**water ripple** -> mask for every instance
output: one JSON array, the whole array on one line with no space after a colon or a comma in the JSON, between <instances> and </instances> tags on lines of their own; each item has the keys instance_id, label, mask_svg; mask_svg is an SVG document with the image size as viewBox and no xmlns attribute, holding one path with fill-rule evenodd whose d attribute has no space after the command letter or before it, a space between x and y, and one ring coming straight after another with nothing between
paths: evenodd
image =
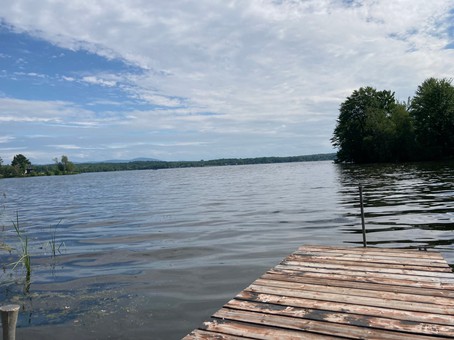
<instances>
[{"instance_id":1,"label":"water ripple","mask_svg":"<svg viewBox=\"0 0 454 340\"><path fill-rule=\"evenodd\" d=\"M123 338L126 329L134 329L134 336L158 339L180 338L257 277L299 246L305 244L340 245L362 245L359 211L358 184L364 185L364 193L368 244L379 247L414 248L423 245L440 250L450 263L454 263L454 184L452 163L366 166L338 165L328 162L315 162L248 166L239 166L102 173L67 176L0 180L3 212L0 217L5 228L1 238L8 242L16 242L11 223L16 211L34 253L31 295L25 297L11 284L0 296L1 301L21 302L30 313L21 315L19 334L43 340L51 333L61 338ZM52 258L48 244L53 230L57 242L62 244L62 253ZM11 262L13 257L4 255L1 260Z\"/></svg>"}]
</instances>

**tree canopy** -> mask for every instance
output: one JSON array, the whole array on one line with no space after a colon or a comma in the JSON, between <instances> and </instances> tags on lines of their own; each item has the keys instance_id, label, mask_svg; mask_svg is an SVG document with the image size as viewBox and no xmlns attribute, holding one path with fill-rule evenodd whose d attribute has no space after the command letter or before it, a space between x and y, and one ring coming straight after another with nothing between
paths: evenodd
<instances>
[{"instance_id":1,"label":"tree canopy","mask_svg":"<svg viewBox=\"0 0 454 340\"><path fill-rule=\"evenodd\" d=\"M18 154L14 156L12 161L10 165L2 165L3 161L0 156L0 178L13 177L33 176L42 175L62 175L78 173L77 172L76 166L71 162L67 156L63 155L60 161L57 157L54 160L56 164L54 165L34 165L33 168L29 159L22 154Z\"/></svg>"},{"instance_id":2,"label":"tree canopy","mask_svg":"<svg viewBox=\"0 0 454 340\"><path fill-rule=\"evenodd\" d=\"M11 163L11 166L15 169L18 174L24 174L26 170L31 164L31 162L22 154L18 154L16 155L15 155Z\"/></svg>"},{"instance_id":3,"label":"tree canopy","mask_svg":"<svg viewBox=\"0 0 454 340\"><path fill-rule=\"evenodd\" d=\"M62 173L64 174L73 173L75 170L75 166L69 159L66 155L62 155L61 158L60 162L58 159L59 158L54 158L54 161L57 167L57 171Z\"/></svg>"},{"instance_id":4,"label":"tree canopy","mask_svg":"<svg viewBox=\"0 0 454 340\"><path fill-rule=\"evenodd\" d=\"M451 81L446 79L441 79L429 78L422 83L418 88L415 96L411 102L410 111L414 119L415 128L417 141L425 151L426 158L439 158L445 155L454 155L454 86L451 85Z\"/></svg>"},{"instance_id":5,"label":"tree canopy","mask_svg":"<svg viewBox=\"0 0 454 340\"><path fill-rule=\"evenodd\" d=\"M339 116L331 141L338 150L337 156L338 161L362 163L373 162L388 162L448 158L453 157L454 141L454 88L448 80L430 78L418 87L415 97L406 104L397 102L394 92L387 90L379 91L371 87L363 87L355 91L340 105Z\"/></svg>"}]
</instances>

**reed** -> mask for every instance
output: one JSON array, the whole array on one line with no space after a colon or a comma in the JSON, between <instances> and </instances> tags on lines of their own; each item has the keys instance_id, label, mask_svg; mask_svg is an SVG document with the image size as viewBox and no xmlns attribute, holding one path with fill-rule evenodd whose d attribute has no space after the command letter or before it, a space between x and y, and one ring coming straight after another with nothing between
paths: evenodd
<instances>
[{"instance_id":1,"label":"reed","mask_svg":"<svg viewBox=\"0 0 454 340\"><path fill-rule=\"evenodd\" d=\"M58 254L56 253L61 254L61 250L60 252L61 247L65 245L63 241L58 243L57 238L57 229L61 222L61 219L57 224L53 226L51 224L50 229L50 239L47 243L47 245L50 249L51 253L51 255L54 259L57 255Z\"/></svg>"},{"instance_id":2,"label":"reed","mask_svg":"<svg viewBox=\"0 0 454 340\"><path fill-rule=\"evenodd\" d=\"M20 257L13 265L13 271L20 264L26 271L26 277L24 291L28 292L30 287L31 281L31 257L29 252L29 248L28 237L20 228L19 219L19 215L16 211L16 221L12 221L16 234L20 242L21 247L20 250Z\"/></svg>"}]
</instances>

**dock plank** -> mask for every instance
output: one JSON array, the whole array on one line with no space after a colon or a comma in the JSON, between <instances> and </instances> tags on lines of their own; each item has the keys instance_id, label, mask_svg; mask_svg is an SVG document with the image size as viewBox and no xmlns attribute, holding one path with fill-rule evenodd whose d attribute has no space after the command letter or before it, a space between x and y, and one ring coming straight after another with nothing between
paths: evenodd
<instances>
[{"instance_id":1,"label":"dock plank","mask_svg":"<svg viewBox=\"0 0 454 340\"><path fill-rule=\"evenodd\" d=\"M449 306L450 310L448 314L452 314L454 311L454 299L448 298L414 294L414 291L408 293L389 291L383 291L378 288L380 287L373 287L376 289L366 289L347 287L331 286L324 284L325 282L318 282L314 284L309 283L294 282L270 279L263 277L258 279L253 283L256 285L285 288L300 291L311 291L345 295L346 296L355 296L368 297L406 302L412 302L429 304L437 306Z\"/></svg>"},{"instance_id":2,"label":"dock plank","mask_svg":"<svg viewBox=\"0 0 454 340\"><path fill-rule=\"evenodd\" d=\"M322 259L318 262L308 262L298 257L290 256L282 263L287 265L304 266L308 267L341 269L345 270L374 272L394 274L410 275L415 277L419 276L430 277L453 279L452 272L442 271L435 271L427 270L427 267L421 266L417 269L397 268L391 268L383 264L379 265L365 261L349 262L342 263L342 260L336 263L332 261L329 262Z\"/></svg>"},{"instance_id":3,"label":"dock plank","mask_svg":"<svg viewBox=\"0 0 454 340\"><path fill-rule=\"evenodd\" d=\"M277 305L273 305L269 303L259 303L250 301L233 299L227 303L224 307L234 309L245 310L262 313L283 315L293 317L305 318L318 321L327 321L337 323L350 324L355 326L364 327L364 326L396 331L417 333L431 335L437 335L450 336L454 337L454 326L449 326L426 323L412 323L405 321L381 317L358 315L339 312L326 311L314 309L302 308Z\"/></svg>"},{"instance_id":4,"label":"dock plank","mask_svg":"<svg viewBox=\"0 0 454 340\"><path fill-rule=\"evenodd\" d=\"M293 330L301 330L314 333L326 335L336 334L336 336L349 337L355 339L362 339L366 337L372 337L378 339L387 339L391 340L402 339L408 340L408 334L403 335L395 332L376 329L367 327L359 327L348 324L342 324L327 322L321 322L307 319L268 314L226 309L222 308L212 316L224 320L231 320L252 323ZM412 335L412 339L438 339L435 337L421 335Z\"/></svg>"},{"instance_id":5,"label":"dock plank","mask_svg":"<svg viewBox=\"0 0 454 340\"><path fill-rule=\"evenodd\" d=\"M454 308L451 306L440 306L440 305L411 302L402 303L402 301L376 297L352 295L341 294L340 292L336 293L327 293L319 291L302 290L298 290L286 288L282 288L277 286L265 286L254 284L245 289L254 293L269 294L306 299L336 302L347 304L352 304L364 306L372 306L388 308L394 310L421 311L434 314L439 314L454 315Z\"/></svg>"},{"instance_id":6,"label":"dock plank","mask_svg":"<svg viewBox=\"0 0 454 340\"><path fill-rule=\"evenodd\" d=\"M341 267L333 268L326 268L326 266L322 264L318 267L311 265L291 262L287 262L284 264L276 266L277 269L292 270L302 272L311 272L337 274L357 277L358 276L387 279L391 281L412 281L416 283L427 283L428 285L433 284L434 286L443 285L447 288L454 289L454 277L449 278L443 277L436 277L420 275L416 276L417 275L398 274L373 271L366 268L362 268L355 270L351 268L345 268Z\"/></svg>"},{"instance_id":7,"label":"dock plank","mask_svg":"<svg viewBox=\"0 0 454 340\"><path fill-rule=\"evenodd\" d=\"M352 281L358 281L382 283L386 284L410 286L417 287L454 290L454 282L450 281L437 280L436 278L425 278L420 276L417 278L407 275L394 275L369 272L367 270L359 271L351 271L339 269L334 269L316 268L308 266L277 265L274 269L289 272L297 272L307 276L318 277L329 277Z\"/></svg>"},{"instance_id":8,"label":"dock plank","mask_svg":"<svg viewBox=\"0 0 454 340\"><path fill-rule=\"evenodd\" d=\"M452 271L449 266L440 266L416 265L412 265L405 262L405 260L401 261L398 263L386 263L376 262L369 260L358 261L358 259L352 259L338 258L326 256L325 257L317 256L305 256L296 252L288 257L287 256L287 260L297 261L307 263L325 263L329 264L350 265L361 266L361 265L369 267L370 269L375 268L401 269L412 270L420 270L437 272L446 272L451 273Z\"/></svg>"},{"instance_id":9,"label":"dock plank","mask_svg":"<svg viewBox=\"0 0 454 340\"><path fill-rule=\"evenodd\" d=\"M395 285L375 283L352 281L333 279L329 277L327 278L315 278L297 274L299 273L278 271L272 269L265 273L262 277L264 279L280 280L290 282L314 284L321 284L332 287L341 287L354 288L377 291L386 291L398 293L409 294L417 296L424 295L422 296L454 298L454 291L426 288L402 286L403 285Z\"/></svg>"},{"instance_id":10,"label":"dock plank","mask_svg":"<svg viewBox=\"0 0 454 340\"><path fill-rule=\"evenodd\" d=\"M431 339L454 338L454 276L449 265L438 252L406 249L363 248L316 246L302 246L276 266L269 270L213 314L211 319L187 335L184 339L223 339L228 340L245 339Z\"/></svg>"},{"instance_id":11,"label":"dock plank","mask_svg":"<svg viewBox=\"0 0 454 340\"><path fill-rule=\"evenodd\" d=\"M242 291L236 298L241 300L245 300L266 303L281 305L292 307L308 308L328 311L343 312L354 314L373 316L385 316L391 319L395 319L415 323L421 322L424 323L432 323L442 325L454 326L454 321L452 316L448 315L444 315L409 311L393 310L388 308L358 305L328 301L308 299L291 297L257 293L249 291Z\"/></svg>"},{"instance_id":12,"label":"dock plank","mask_svg":"<svg viewBox=\"0 0 454 340\"><path fill-rule=\"evenodd\" d=\"M330 253L305 254L302 252L297 252L293 254L308 257L316 257L320 259L327 259L346 260L362 262L370 262L388 264L399 264L404 263L408 265L436 267L447 268L449 267L445 261L432 259L421 258L399 257L395 257L380 255L380 256L360 254L352 254Z\"/></svg>"},{"instance_id":13,"label":"dock plank","mask_svg":"<svg viewBox=\"0 0 454 340\"><path fill-rule=\"evenodd\" d=\"M371 248L357 247L336 247L328 246L310 245L306 245L298 248L297 252L302 251L306 253L315 252L337 253L346 254L366 254L375 255L373 254L381 255L402 257L419 258L417 259L426 258L431 258L439 260L444 261L443 256L438 252L434 251L430 251L424 252L422 256L419 252L412 249Z\"/></svg>"}]
</instances>

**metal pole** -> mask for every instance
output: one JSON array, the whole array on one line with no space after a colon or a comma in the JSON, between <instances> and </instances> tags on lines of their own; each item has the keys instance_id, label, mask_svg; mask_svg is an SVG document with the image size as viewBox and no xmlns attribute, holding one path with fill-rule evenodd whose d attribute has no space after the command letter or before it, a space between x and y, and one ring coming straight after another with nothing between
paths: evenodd
<instances>
[{"instance_id":1,"label":"metal pole","mask_svg":"<svg viewBox=\"0 0 454 340\"><path fill-rule=\"evenodd\" d=\"M363 247L367 247L366 236L365 222L364 215L363 196L363 188L361 184L359 184L360 203L361 215L362 228L363 240Z\"/></svg>"},{"instance_id":2,"label":"metal pole","mask_svg":"<svg viewBox=\"0 0 454 340\"><path fill-rule=\"evenodd\" d=\"M20 305L6 305L0 307L1 314L1 318L3 330L3 340L15 340L16 331L16 327Z\"/></svg>"}]
</instances>

